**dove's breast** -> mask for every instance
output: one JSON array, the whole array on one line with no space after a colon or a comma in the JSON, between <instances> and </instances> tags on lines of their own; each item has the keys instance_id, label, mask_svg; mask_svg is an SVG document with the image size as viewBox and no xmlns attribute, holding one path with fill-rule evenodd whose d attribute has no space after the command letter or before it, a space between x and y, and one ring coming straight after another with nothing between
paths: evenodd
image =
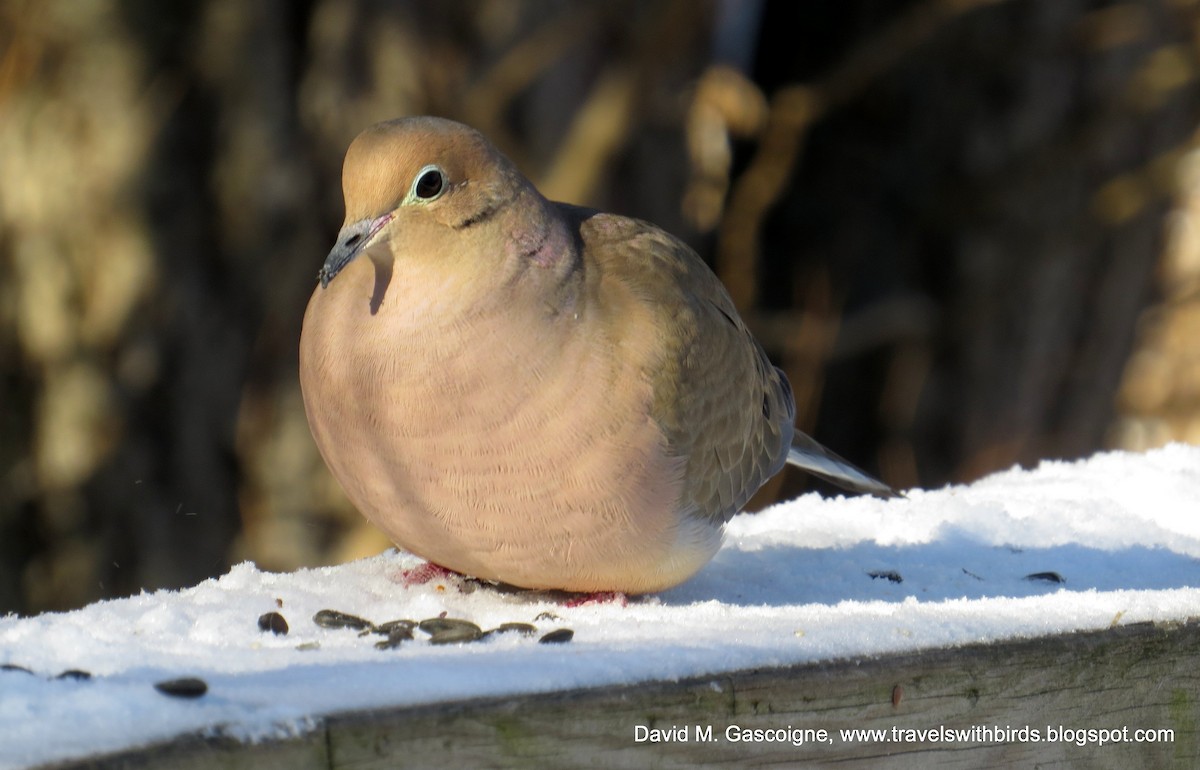
<instances>
[{"instance_id":1,"label":"dove's breast","mask_svg":"<svg viewBox=\"0 0 1200 770\"><path fill-rule=\"evenodd\" d=\"M308 309L301 346L303 399L320 450L352 502L401 547L452 570L525 587L591 591L651 592L680 583L708 562L720 544L720 525L680 510L686 459L671 456L663 431L651 416L654 396L650 373L657 353L653 334L625 334L648 323L637 307L598 308L581 305L552 311L531 303L508 302L451 323L430 319L425 327L389 324L387 302L371 317L365 301L356 305L356 318L332 317L348 303L331 303L318 291ZM352 266L326 291L358 291L369 297L370 262ZM618 313L600 323L599 312Z\"/></svg>"}]
</instances>

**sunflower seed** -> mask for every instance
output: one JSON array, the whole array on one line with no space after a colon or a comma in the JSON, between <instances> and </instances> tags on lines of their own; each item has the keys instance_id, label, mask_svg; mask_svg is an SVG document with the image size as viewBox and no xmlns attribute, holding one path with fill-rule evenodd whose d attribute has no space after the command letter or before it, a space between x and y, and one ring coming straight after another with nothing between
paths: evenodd
<instances>
[{"instance_id":1,"label":"sunflower seed","mask_svg":"<svg viewBox=\"0 0 1200 770\"><path fill-rule=\"evenodd\" d=\"M376 649L392 649L400 647L403 641L413 640L413 633L411 628L403 626L397 626L388 634L386 639L375 643Z\"/></svg>"},{"instance_id":2,"label":"sunflower seed","mask_svg":"<svg viewBox=\"0 0 1200 770\"><path fill-rule=\"evenodd\" d=\"M196 698L204 695L207 691L207 684L202 679L191 677L186 677L161 681L154 684L155 689L167 695L185 698Z\"/></svg>"},{"instance_id":3,"label":"sunflower seed","mask_svg":"<svg viewBox=\"0 0 1200 770\"><path fill-rule=\"evenodd\" d=\"M523 636L530 636L536 633L537 629L534 625L528 623L518 622L507 622L502 624L488 633L505 633L516 632Z\"/></svg>"},{"instance_id":4,"label":"sunflower seed","mask_svg":"<svg viewBox=\"0 0 1200 770\"><path fill-rule=\"evenodd\" d=\"M335 610L324 609L317 612L313 617L314 623L320 627L329 629L348 628L359 630L370 628L372 624L368 620L346 613Z\"/></svg>"},{"instance_id":5,"label":"sunflower seed","mask_svg":"<svg viewBox=\"0 0 1200 770\"><path fill-rule=\"evenodd\" d=\"M371 629L373 633L389 636L396 630L401 628L406 629L410 632L418 625L416 621L405 619L398 619L375 625ZM409 638L412 638L410 633Z\"/></svg>"},{"instance_id":6,"label":"sunflower seed","mask_svg":"<svg viewBox=\"0 0 1200 770\"><path fill-rule=\"evenodd\" d=\"M439 633L456 629L481 634L482 630L478 625L470 621L456 618L439 617L422 620L418 625L421 630L432 635Z\"/></svg>"},{"instance_id":7,"label":"sunflower seed","mask_svg":"<svg viewBox=\"0 0 1200 770\"><path fill-rule=\"evenodd\" d=\"M430 644L440 645L446 644L472 642L482 638L483 634L480 628L471 623L472 628L465 625L448 627L433 632L429 640Z\"/></svg>"},{"instance_id":8,"label":"sunflower seed","mask_svg":"<svg viewBox=\"0 0 1200 770\"><path fill-rule=\"evenodd\" d=\"M561 628L547 633L540 637L538 641L542 644L565 643L571 641L574 633L572 629L566 628Z\"/></svg>"},{"instance_id":9,"label":"sunflower seed","mask_svg":"<svg viewBox=\"0 0 1200 770\"><path fill-rule=\"evenodd\" d=\"M277 635L287 635L289 628L285 618L279 612L270 612L260 615L257 622L259 630L265 632L269 631Z\"/></svg>"}]
</instances>

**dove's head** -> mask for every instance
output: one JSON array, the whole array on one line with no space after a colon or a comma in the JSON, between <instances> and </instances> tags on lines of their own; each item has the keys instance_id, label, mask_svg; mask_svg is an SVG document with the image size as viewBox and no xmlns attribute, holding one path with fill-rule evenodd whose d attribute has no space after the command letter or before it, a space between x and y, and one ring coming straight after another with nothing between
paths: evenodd
<instances>
[{"instance_id":1,"label":"dove's head","mask_svg":"<svg viewBox=\"0 0 1200 770\"><path fill-rule=\"evenodd\" d=\"M503 285L531 267L556 267L574 249L554 206L548 203L511 163L478 132L465 125L441 118L419 117L388 121L370 127L353 141L346 156L342 175L347 218L318 276L325 289L356 260L374 262L378 270L425 284L430 291L466 292L468 285Z\"/></svg>"}]
</instances>

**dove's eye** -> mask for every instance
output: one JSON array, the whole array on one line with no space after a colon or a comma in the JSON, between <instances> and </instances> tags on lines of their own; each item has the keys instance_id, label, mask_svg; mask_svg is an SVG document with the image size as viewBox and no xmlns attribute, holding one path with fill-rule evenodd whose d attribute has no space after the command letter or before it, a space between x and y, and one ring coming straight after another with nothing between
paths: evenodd
<instances>
[{"instance_id":1,"label":"dove's eye","mask_svg":"<svg viewBox=\"0 0 1200 770\"><path fill-rule=\"evenodd\" d=\"M446 187L445 176L442 170L436 166L431 165L424 168L419 172L413 184L412 194L415 198L427 201L435 199L443 193Z\"/></svg>"}]
</instances>

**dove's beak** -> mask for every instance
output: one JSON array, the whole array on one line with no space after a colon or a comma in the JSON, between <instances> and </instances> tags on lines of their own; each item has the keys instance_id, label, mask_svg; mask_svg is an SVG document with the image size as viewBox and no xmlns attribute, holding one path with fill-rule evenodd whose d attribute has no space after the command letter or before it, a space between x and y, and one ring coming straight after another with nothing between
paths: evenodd
<instances>
[{"instance_id":1,"label":"dove's beak","mask_svg":"<svg viewBox=\"0 0 1200 770\"><path fill-rule=\"evenodd\" d=\"M377 218L365 218L343 227L337 237L336 244L327 257L317 275L322 287L326 289L335 276L372 242L377 234L393 217L394 213L390 212Z\"/></svg>"}]
</instances>

